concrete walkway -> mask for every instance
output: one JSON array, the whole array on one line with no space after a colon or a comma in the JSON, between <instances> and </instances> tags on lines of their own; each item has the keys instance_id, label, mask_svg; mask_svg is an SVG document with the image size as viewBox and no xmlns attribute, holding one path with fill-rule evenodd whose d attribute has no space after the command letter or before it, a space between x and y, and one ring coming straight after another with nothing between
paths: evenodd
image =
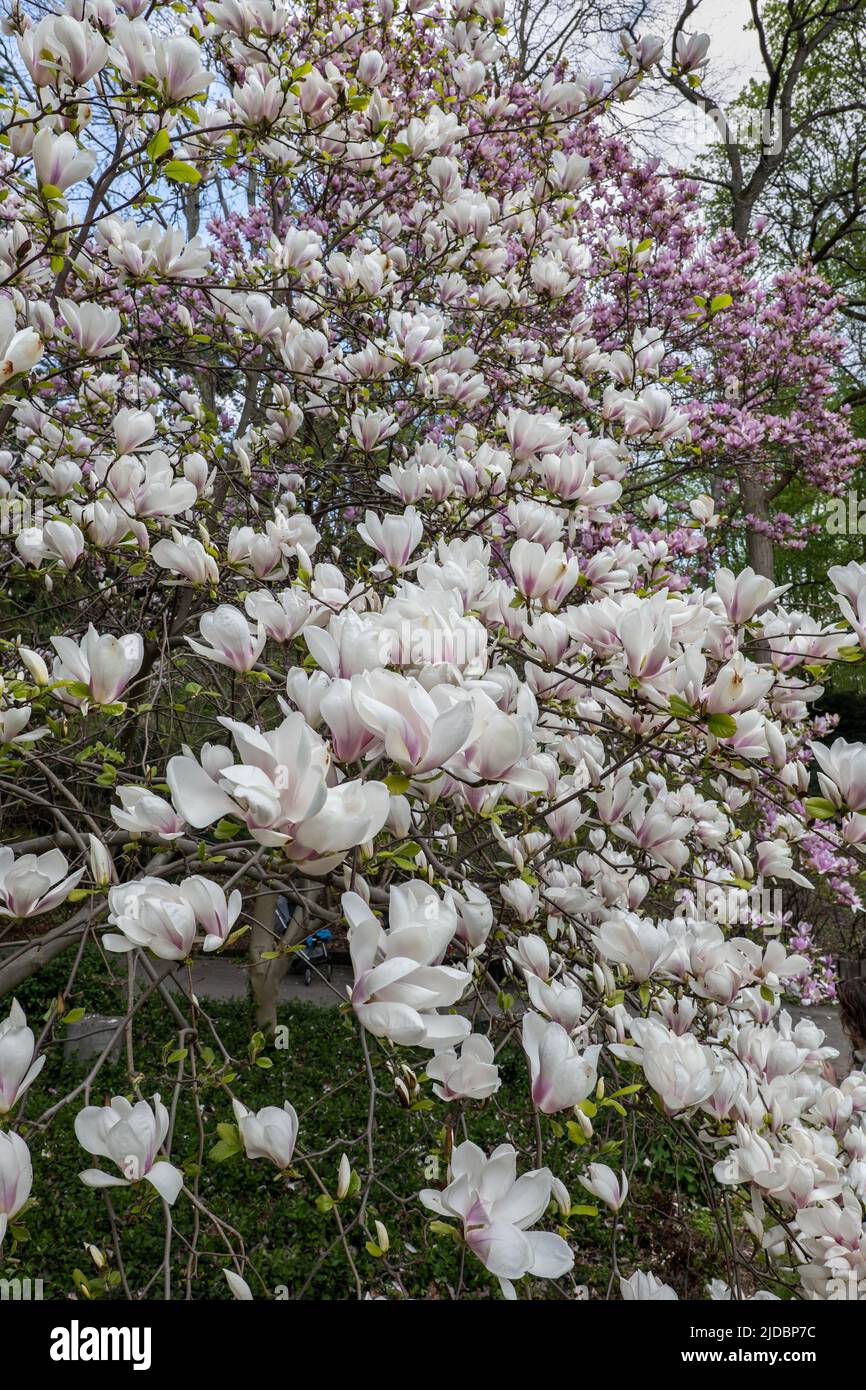
<instances>
[{"instance_id":1,"label":"concrete walkway","mask_svg":"<svg viewBox=\"0 0 866 1390\"><path fill-rule=\"evenodd\" d=\"M248 966L245 959L207 958L198 957L192 968L192 984L194 992L203 999L228 1000L245 996L248 989ZM295 999L322 1006L335 1006L346 1001L346 987L352 985L353 973L349 967L335 964L332 968L332 975L330 983L322 979L314 972L309 986L305 986L303 973L288 972L280 983L279 1002L287 1002Z\"/></svg>"},{"instance_id":2,"label":"concrete walkway","mask_svg":"<svg viewBox=\"0 0 866 1390\"><path fill-rule=\"evenodd\" d=\"M226 1000L244 996L248 988L247 968L243 959L207 958L199 957L192 969L193 990L203 998ZM279 1002L299 1000L325 1007L338 1005L346 1000L347 987L352 985L353 975L349 966L334 964L330 985L314 973L310 985L305 987L302 973L289 972L280 983ZM808 1007L785 1005L794 1020L809 1019L825 1032L825 1044L834 1047L841 1053L835 1065L838 1076L845 1075L851 1066L851 1048L840 1021L838 1008L833 1005Z\"/></svg>"},{"instance_id":3,"label":"concrete walkway","mask_svg":"<svg viewBox=\"0 0 866 1390\"><path fill-rule=\"evenodd\" d=\"M841 1024L838 1007L834 1005L826 1005L810 1007L791 1006L785 1006L795 1021L804 1018L812 1021L825 1032L825 1045L835 1047L839 1052L839 1058L833 1064L838 1077L845 1076L852 1066L852 1052L849 1040Z\"/></svg>"}]
</instances>

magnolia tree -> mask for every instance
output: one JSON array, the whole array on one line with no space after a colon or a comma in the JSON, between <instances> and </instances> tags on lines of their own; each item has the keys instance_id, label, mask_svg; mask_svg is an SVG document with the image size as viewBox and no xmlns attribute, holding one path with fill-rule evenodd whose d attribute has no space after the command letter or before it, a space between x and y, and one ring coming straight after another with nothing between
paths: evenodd
<instances>
[{"instance_id":1,"label":"magnolia tree","mask_svg":"<svg viewBox=\"0 0 866 1390\"><path fill-rule=\"evenodd\" d=\"M682 480L736 427L699 395L719 340L733 361L746 330L779 336L764 295L733 309L735 329L715 332L745 272L720 286L722 247L700 251L715 283L695 314L696 271L677 284L669 250L635 238L593 116L635 89L656 45L628 43L623 68L602 81L555 73L518 83L504 59L500 2L291 8L268 0L207 0L200 5L72 0L65 13L8 13L0 247L4 624L0 765L2 805L0 980L0 1238L16 1243L37 1192L29 1156L72 1114L85 1187L74 1190L129 1297L172 1292L172 1238L184 1205L195 1213L183 1253L193 1298L199 1245L215 1233L232 1296L269 1295L229 1210L212 1208L206 1154L274 1165L274 1238L294 1239L280 1207L287 1189L329 1217L349 1296L412 1296L412 1252L438 1242L451 1263L440 1296L460 1296L472 1265L505 1297L585 1297L574 1273L583 1222L610 1209L611 1267L591 1297L676 1298L655 1272L623 1263L617 1239L644 1136L661 1130L691 1155L718 1227L712 1297L855 1298L866 1290L866 1075L834 1076L821 1030L783 1007L811 967L768 895L833 873L851 896L866 834L866 747L816 743L810 709L828 672L866 648L866 566L831 571L841 612L828 626L789 610L769 578L702 562L719 526L713 497L680 488L667 530L663 498L636 512L649 480ZM231 1056L191 983L190 963L217 953L252 975L261 1043L277 1022L276 987L299 943L321 926L347 938L354 983L333 998L357 1031L360 1068L335 1082L365 1094L366 1117L313 1148L274 1067L272 1102L256 1113L244 1101L249 1065ZM83 1082L47 1099L36 1078L62 1039L87 953L127 969L126 1006ZM376 1153L382 1111L409 1110L419 1152L442 1161L397 1192ZM142 1288L129 1286L122 1257L126 1218L165 1226L162 1263ZM137 1062L142 1008L159 999L171 1053L153 1095ZM37 1036L14 995L58 957L67 983ZM791 467L816 472L804 406L783 439ZM106 1093L100 1073L121 1038L129 1076L124 1094ZM178 1096L196 1107L197 1153L176 1140ZM814 328L812 369L825 381L835 347ZM519 1112L499 1096L506 1066L518 1072ZM111 1189L134 1187L138 1203L115 1214ZM827 437L848 439L820 396Z\"/></svg>"}]
</instances>

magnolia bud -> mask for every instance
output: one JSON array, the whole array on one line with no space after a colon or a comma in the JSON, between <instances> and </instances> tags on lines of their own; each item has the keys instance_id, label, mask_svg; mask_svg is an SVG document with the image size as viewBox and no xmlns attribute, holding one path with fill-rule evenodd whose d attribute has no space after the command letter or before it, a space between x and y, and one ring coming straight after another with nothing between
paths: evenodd
<instances>
[{"instance_id":1,"label":"magnolia bud","mask_svg":"<svg viewBox=\"0 0 866 1390\"><path fill-rule=\"evenodd\" d=\"M18 652L22 662L38 686L49 685L51 677L44 659L36 652L29 648L21 647Z\"/></svg>"},{"instance_id":2,"label":"magnolia bud","mask_svg":"<svg viewBox=\"0 0 866 1390\"><path fill-rule=\"evenodd\" d=\"M338 1170L337 1199L340 1200L344 1199L348 1193L351 1180L351 1164L345 1152L341 1158Z\"/></svg>"},{"instance_id":3,"label":"magnolia bud","mask_svg":"<svg viewBox=\"0 0 866 1390\"><path fill-rule=\"evenodd\" d=\"M93 834L89 834L89 859L92 876L97 885L105 887L116 881L113 861L108 850L102 841Z\"/></svg>"}]
</instances>

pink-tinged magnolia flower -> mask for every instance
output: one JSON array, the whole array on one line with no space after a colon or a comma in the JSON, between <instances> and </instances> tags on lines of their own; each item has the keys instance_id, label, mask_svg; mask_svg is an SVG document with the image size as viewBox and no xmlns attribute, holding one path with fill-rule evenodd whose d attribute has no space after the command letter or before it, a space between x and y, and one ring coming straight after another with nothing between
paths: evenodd
<instances>
[{"instance_id":1,"label":"pink-tinged magnolia flower","mask_svg":"<svg viewBox=\"0 0 866 1390\"><path fill-rule=\"evenodd\" d=\"M681 32L677 34L676 47L676 62L679 69L682 74L690 73L704 65L710 44L710 36L705 33L690 35Z\"/></svg>"},{"instance_id":2,"label":"pink-tinged magnolia flower","mask_svg":"<svg viewBox=\"0 0 866 1390\"><path fill-rule=\"evenodd\" d=\"M389 812L389 792L384 783L350 781L329 788L325 779L330 767L327 746L307 725L301 713L291 713L276 730L266 733L221 716L220 721L232 734L242 763L233 763L229 749L212 749L207 769L188 754L170 759L166 773L175 807L189 824L200 829L228 815L245 821L254 839L267 846L284 846L289 857L305 862L308 872L325 872L333 857L379 834Z\"/></svg>"},{"instance_id":3,"label":"pink-tinged magnolia flower","mask_svg":"<svg viewBox=\"0 0 866 1390\"><path fill-rule=\"evenodd\" d=\"M811 748L820 769L818 778L823 794L836 807L843 807L852 812L866 812L866 746L862 743L849 743L842 737L835 739L829 748L820 743L812 743Z\"/></svg>"},{"instance_id":4,"label":"pink-tinged magnolia flower","mask_svg":"<svg viewBox=\"0 0 866 1390\"><path fill-rule=\"evenodd\" d=\"M333 754L342 762L354 762L366 752L375 741L375 735L361 720L353 703L350 681L343 679L333 680L319 702L319 713L330 731ZM314 673L322 678L322 672Z\"/></svg>"},{"instance_id":5,"label":"pink-tinged magnolia flower","mask_svg":"<svg viewBox=\"0 0 866 1390\"><path fill-rule=\"evenodd\" d=\"M257 623L262 623L269 638L282 643L290 641L304 626L310 614L310 599L304 591L287 588L274 594L264 589L247 595L244 606L249 616Z\"/></svg>"},{"instance_id":6,"label":"pink-tinged magnolia flower","mask_svg":"<svg viewBox=\"0 0 866 1390\"><path fill-rule=\"evenodd\" d=\"M39 855L25 854L15 860L12 847L0 847L0 916L24 918L48 912L66 900L84 873L84 867L71 874L67 875L68 863L66 857L60 850L51 850Z\"/></svg>"},{"instance_id":7,"label":"pink-tinged magnolia flower","mask_svg":"<svg viewBox=\"0 0 866 1390\"><path fill-rule=\"evenodd\" d=\"M282 1107L268 1106L254 1114L247 1110L238 1099L233 1099L233 1109L244 1146L246 1157L252 1160L263 1158L270 1159L281 1172L289 1169L292 1162L299 1127L297 1114L289 1102L285 1102Z\"/></svg>"},{"instance_id":8,"label":"pink-tinged magnolia flower","mask_svg":"<svg viewBox=\"0 0 866 1390\"><path fill-rule=\"evenodd\" d=\"M124 1176L118 1177L98 1169L87 1169L80 1174L81 1181L87 1186L99 1189L132 1185L141 1180L149 1182L170 1206L174 1203L183 1185L183 1174L177 1167L158 1157L158 1152L166 1137L169 1126L169 1114L156 1093L152 1105L143 1100L133 1105L123 1097L114 1097L108 1106L87 1106L76 1116L74 1127L77 1140L89 1154L110 1159Z\"/></svg>"},{"instance_id":9,"label":"pink-tinged magnolia flower","mask_svg":"<svg viewBox=\"0 0 866 1390\"><path fill-rule=\"evenodd\" d=\"M752 710L759 706L774 684L775 678L774 672L758 666L746 659L742 652L738 652L719 671L714 682L706 691L705 706L709 713L731 713Z\"/></svg>"},{"instance_id":10,"label":"pink-tinged magnolia flower","mask_svg":"<svg viewBox=\"0 0 866 1390\"><path fill-rule=\"evenodd\" d=\"M627 1278L620 1276L620 1289L623 1300L630 1301L676 1301L679 1297L670 1286L660 1281L651 1273L637 1271Z\"/></svg>"},{"instance_id":11,"label":"pink-tinged magnolia flower","mask_svg":"<svg viewBox=\"0 0 866 1390\"><path fill-rule=\"evenodd\" d=\"M115 824L133 834L153 834L169 842L183 835L187 824L168 802L145 787L124 786L117 789L123 809L113 806L109 809Z\"/></svg>"},{"instance_id":12,"label":"pink-tinged magnolia flower","mask_svg":"<svg viewBox=\"0 0 866 1390\"><path fill-rule=\"evenodd\" d=\"M35 1041L33 1031L27 1026L26 1017L18 1002L13 999L8 1017L0 1023L0 1116L8 1114L40 1072L45 1062L44 1055L34 1061Z\"/></svg>"},{"instance_id":13,"label":"pink-tinged magnolia flower","mask_svg":"<svg viewBox=\"0 0 866 1390\"><path fill-rule=\"evenodd\" d=\"M470 1031L469 1021L459 1016L439 1015L436 1010L455 1006L472 981L465 970L439 964L456 932L457 918L451 903L442 900L424 881L414 880L390 887L389 930L385 931L358 893L350 892L342 896L343 912L350 925L349 944L355 979L349 997L361 1025L376 1036L387 1037L395 1043L441 1049L462 1040Z\"/></svg>"},{"instance_id":14,"label":"pink-tinged magnolia flower","mask_svg":"<svg viewBox=\"0 0 866 1390\"><path fill-rule=\"evenodd\" d=\"M45 736L49 731L46 725L27 731L26 727L31 716L32 706L26 705L11 709L0 709L0 745L20 745L33 742Z\"/></svg>"},{"instance_id":15,"label":"pink-tinged magnolia flower","mask_svg":"<svg viewBox=\"0 0 866 1390\"><path fill-rule=\"evenodd\" d=\"M440 1099L447 1100L458 1098L482 1100L494 1094L501 1085L498 1069L494 1061L494 1049L488 1038L479 1034L471 1034L462 1044L459 1057L454 1049L439 1053L425 1066L426 1073L434 1082L433 1091Z\"/></svg>"},{"instance_id":16,"label":"pink-tinged magnolia flower","mask_svg":"<svg viewBox=\"0 0 866 1390\"><path fill-rule=\"evenodd\" d=\"M219 568L214 558L208 554L200 541L172 529L172 541L165 538L158 541L151 551L152 560L159 567L180 575L194 584L215 584L219 582Z\"/></svg>"},{"instance_id":17,"label":"pink-tinged magnolia flower","mask_svg":"<svg viewBox=\"0 0 866 1390\"><path fill-rule=\"evenodd\" d=\"M15 310L11 300L6 297L0 297L0 386L3 386L14 377L29 372L41 358L44 352L44 343L35 329L29 326L17 331Z\"/></svg>"},{"instance_id":18,"label":"pink-tinged magnolia flower","mask_svg":"<svg viewBox=\"0 0 866 1390\"><path fill-rule=\"evenodd\" d=\"M598 1057L601 1051L601 1045L594 1045L581 1052L564 1028L534 1013L527 1013L523 1019L522 1041L530 1069L532 1102L544 1114L553 1114L576 1105L587 1098L596 1085Z\"/></svg>"},{"instance_id":19,"label":"pink-tinged magnolia flower","mask_svg":"<svg viewBox=\"0 0 866 1390\"><path fill-rule=\"evenodd\" d=\"M116 309L105 309L96 304L87 302L78 303L61 297L57 302L61 317L66 325L71 339L82 354L87 356L100 357L111 355L120 350L120 345L116 343L121 327L120 315Z\"/></svg>"},{"instance_id":20,"label":"pink-tinged magnolia flower","mask_svg":"<svg viewBox=\"0 0 866 1390\"><path fill-rule=\"evenodd\" d=\"M525 764L536 750L531 712L507 713L497 708L493 700L480 690L473 694L473 725L468 741L455 757L449 761L449 770L462 780L495 782L501 781L528 792L546 791L547 781L543 772Z\"/></svg>"},{"instance_id":21,"label":"pink-tinged magnolia flower","mask_svg":"<svg viewBox=\"0 0 866 1390\"><path fill-rule=\"evenodd\" d=\"M529 922L533 920L538 910L539 900L539 891L521 879L514 879L500 885L499 890L502 898L512 910L517 918L523 922Z\"/></svg>"},{"instance_id":22,"label":"pink-tinged magnolia flower","mask_svg":"<svg viewBox=\"0 0 866 1390\"><path fill-rule=\"evenodd\" d=\"M639 1064L643 1069L647 1082L659 1096L668 1114L674 1114L708 1100L714 1093L721 1080L721 1072L715 1065L712 1050L702 1045L691 1032L678 1037L661 1020L633 1018L628 1024L636 1045L614 1044L610 1048L616 1056Z\"/></svg>"},{"instance_id":23,"label":"pink-tinged magnolia flower","mask_svg":"<svg viewBox=\"0 0 866 1390\"><path fill-rule=\"evenodd\" d=\"M153 72L157 78L162 92L171 102L181 102L205 90L215 79L213 74L209 73L200 66L201 48L193 39L182 36L164 40L157 39L153 41L154 53Z\"/></svg>"},{"instance_id":24,"label":"pink-tinged magnolia flower","mask_svg":"<svg viewBox=\"0 0 866 1390\"><path fill-rule=\"evenodd\" d=\"M29 1197L32 1186L32 1165L27 1145L18 1134L0 1132L0 1245L3 1242L9 1223L23 1208Z\"/></svg>"},{"instance_id":25,"label":"pink-tinged magnolia flower","mask_svg":"<svg viewBox=\"0 0 866 1390\"><path fill-rule=\"evenodd\" d=\"M389 412L377 409L368 411L356 410L351 417L351 427L353 436L361 449L369 453L380 447L397 429L397 423L393 415Z\"/></svg>"},{"instance_id":26,"label":"pink-tinged magnolia flower","mask_svg":"<svg viewBox=\"0 0 866 1390\"><path fill-rule=\"evenodd\" d=\"M737 625L745 623L772 603L789 589L791 585L774 586L772 581L758 574L750 567L746 567L735 576L732 571L722 568L715 572L715 588L725 607L729 621Z\"/></svg>"},{"instance_id":27,"label":"pink-tinged magnolia flower","mask_svg":"<svg viewBox=\"0 0 866 1390\"><path fill-rule=\"evenodd\" d=\"M144 655L143 639L139 634L126 634L119 638L106 634L100 636L91 623L85 636L78 642L68 637L52 637L51 642L59 659L54 662L53 680L70 680L88 687L90 704L105 705L114 703L141 668Z\"/></svg>"},{"instance_id":28,"label":"pink-tinged magnolia flower","mask_svg":"<svg viewBox=\"0 0 866 1390\"><path fill-rule=\"evenodd\" d=\"M392 569L399 570L404 568L423 537L423 521L413 505L406 508L402 516L388 514L382 519L376 513L368 510L365 515L365 521L357 527L358 533L368 546L376 550Z\"/></svg>"},{"instance_id":29,"label":"pink-tinged magnolia flower","mask_svg":"<svg viewBox=\"0 0 866 1390\"><path fill-rule=\"evenodd\" d=\"M350 610L331 617L326 628L307 624L304 629L303 636L309 650L318 666L331 677L348 678L369 671L377 670L389 661L394 640L393 634L369 618L360 617Z\"/></svg>"},{"instance_id":30,"label":"pink-tinged magnolia flower","mask_svg":"<svg viewBox=\"0 0 866 1390\"><path fill-rule=\"evenodd\" d=\"M446 887L444 893L446 900L450 902L456 911L458 920L454 938L468 946L473 954L482 949L493 926L494 915L492 906L486 894L471 882L464 881L459 892L452 887ZM405 833L409 834L409 825Z\"/></svg>"},{"instance_id":31,"label":"pink-tinged magnolia flower","mask_svg":"<svg viewBox=\"0 0 866 1390\"><path fill-rule=\"evenodd\" d=\"M209 952L217 949L225 943L241 911L243 901L241 892L237 889L233 890L228 898L220 885L200 875L193 875L183 881L179 888L180 896L193 910L197 925L206 932L202 950Z\"/></svg>"},{"instance_id":32,"label":"pink-tinged magnolia flower","mask_svg":"<svg viewBox=\"0 0 866 1390\"><path fill-rule=\"evenodd\" d=\"M386 756L405 772L421 773L442 768L449 758L461 749L469 736L474 721L474 707L471 699L454 693L454 688L438 685L428 692L417 679L382 670L373 670L352 677L352 699L360 720L383 741Z\"/></svg>"},{"instance_id":33,"label":"pink-tinged magnolia flower","mask_svg":"<svg viewBox=\"0 0 866 1390\"><path fill-rule=\"evenodd\" d=\"M530 972L525 974L527 989L533 1008L561 1026L571 1035L580 1024L583 1011L583 994L577 983L570 979L555 979L547 981Z\"/></svg>"},{"instance_id":34,"label":"pink-tinged magnolia flower","mask_svg":"<svg viewBox=\"0 0 866 1390\"><path fill-rule=\"evenodd\" d=\"M240 673L248 672L255 664L264 648L267 636L263 623L258 621L254 635L250 630L248 621L240 610L230 605L222 604L214 611L203 614L198 623L204 643L187 636L186 641L197 654Z\"/></svg>"},{"instance_id":35,"label":"pink-tinged magnolia flower","mask_svg":"<svg viewBox=\"0 0 866 1390\"><path fill-rule=\"evenodd\" d=\"M110 889L108 921L123 934L107 933L101 939L108 950L127 953L137 947L147 948L159 958L167 960L185 960L192 951L196 930L196 919L193 909L177 888L153 877L147 876L137 881Z\"/></svg>"},{"instance_id":36,"label":"pink-tinged magnolia flower","mask_svg":"<svg viewBox=\"0 0 866 1390\"><path fill-rule=\"evenodd\" d=\"M47 522L41 532L40 543L45 556L57 558L66 570L72 571L83 553L85 543L83 534L76 524L55 519Z\"/></svg>"},{"instance_id":37,"label":"pink-tinged magnolia flower","mask_svg":"<svg viewBox=\"0 0 866 1390\"><path fill-rule=\"evenodd\" d=\"M48 126L43 126L34 137L31 153L37 178L41 187L55 188L63 192L89 175L95 166L97 158L93 150L80 150L74 135L68 131L56 136Z\"/></svg>"},{"instance_id":38,"label":"pink-tinged magnolia flower","mask_svg":"<svg viewBox=\"0 0 866 1390\"><path fill-rule=\"evenodd\" d=\"M633 976L640 983L645 982L658 972L674 954L677 948L677 942L665 929L634 913L624 912L602 923L596 930L593 940L601 955L607 960L626 965Z\"/></svg>"},{"instance_id":39,"label":"pink-tinged magnolia flower","mask_svg":"<svg viewBox=\"0 0 866 1390\"><path fill-rule=\"evenodd\" d=\"M812 884L805 877L794 870L792 851L789 845L781 840L772 840L759 843L756 848L758 876L792 881L802 887L811 888Z\"/></svg>"},{"instance_id":40,"label":"pink-tinged magnolia flower","mask_svg":"<svg viewBox=\"0 0 866 1390\"><path fill-rule=\"evenodd\" d=\"M589 1193L605 1203L612 1211L618 1211L623 1205L627 1197L629 1186L626 1175L623 1171L619 1176L604 1163L591 1163L589 1167L589 1177L580 1177L579 1181Z\"/></svg>"},{"instance_id":41,"label":"pink-tinged magnolia flower","mask_svg":"<svg viewBox=\"0 0 866 1390\"><path fill-rule=\"evenodd\" d=\"M506 1299L516 1297L511 1281L530 1275L541 1278L559 1278L573 1267L574 1257L567 1243L558 1234L530 1230L542 1217L560 1185L546 1167L517 1176L517 1153L511 1144L500 1145L488 1156L470 1140L454 1147L445 1190L425 1189L418 1194L421 1202L429 1210L446 1219L457 1219L462 1223L465 1242L491 1273L498 1277Z\"/></svg>"},{"instance_id":42,"label":"pink-tinged magnolia flower","mask_svg":"<svg viewBox=\"0 0 866 1390\"><path fill-rule=\"evenodd\" d=\"M548 454L558 453L569 440L571 429L554 415L533 414L519 409L511 409L505 423L506 432L513 457L518 462Z\"/></svg>"},{"instance_id":43,"label":"pink-tinged magnolia flower","mask_svg":"<svg viewBox=\"0 0 866 1390\"><path fill-rule=\"evenodd\" d=\"M117 451L121 455L134 453L138 449L144 447L152 438L156 429L155 416L148 411L123 408L115 415L112 425Z\"/></svg>"},{"instance_id":44,"label":"pink-tinged magnolia flower","mask_svg":"<svg viewBox=\"0 0 866 1390\"><path fill-rule=\"evenodd\" d=\"M357 68L357 75L359 82L368 87L376 87L384 80L388 72L388 64L381 54L377 50L367 49L359 56Z\"/></svg>"},{"instance_id":45,"label":"pink-tinged magnolia flower","mask_svg":"<svg viewBox=\"0 0 866 1390\"><path fill-rule=\"evenodd\" d=\"M657 441L661 442L683 434L688 428L688 416L675 408L668 392L660 386L650 385L642 391L636 400L626 399L623 403L623 414L626 437L649 434Z\"/></svg>"},{"instance_id":46,"label":"pink-tinged magnolia flower","mask_svg":"<svg viewBox=\"0 0 866 1390\"><path fill-rule=\"evenodd\" d=\"M101 839L92 833L88 833L88 862L93 881L100 887L106 887L116 881L116 873L111 853Z\"/></svg>"},{"instance_id":47,"label":"pink-tinged magnolia flower","mask_svg":"<svg viewBox=\"0 0 866 1390\"><path fill-rule=\"evenodd\" d=\"M520 593L528 600L548 598L554 592L559 603L568 594L577 582L579 575L578 561L573 557L567 557L561 541L546 545L521 538L516 541L510 551L509 560L515 583Z\"/></svg>"}]
</instances>

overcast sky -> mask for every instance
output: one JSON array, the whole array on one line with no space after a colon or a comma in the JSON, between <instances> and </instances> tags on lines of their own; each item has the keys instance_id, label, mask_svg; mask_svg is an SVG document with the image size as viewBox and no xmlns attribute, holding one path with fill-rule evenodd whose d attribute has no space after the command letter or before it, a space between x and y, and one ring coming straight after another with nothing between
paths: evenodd
<instances>
[{"instance_id":1,"label":"overcast sky","mask_svg":"<svg viewBox=\"0 0 866 1390\"><path fill-rule=\"evenodd\" d=\"M744 27L750 20L749 0L702 0L685 27L686 34L710 34L709 67L705 84L707 91L721 103L729 102L752 79L763 75L756 34ZM668 93L662 102L667 115L659 119L659 100L649 100L642 92L625 105L619 114L648 151L660 155L671 164L686 165L719 137L713 123L685 101ZM668 0L667 8L650 28L668 41L681 6L676 0Z\"/></svg>"}]
</instances>

